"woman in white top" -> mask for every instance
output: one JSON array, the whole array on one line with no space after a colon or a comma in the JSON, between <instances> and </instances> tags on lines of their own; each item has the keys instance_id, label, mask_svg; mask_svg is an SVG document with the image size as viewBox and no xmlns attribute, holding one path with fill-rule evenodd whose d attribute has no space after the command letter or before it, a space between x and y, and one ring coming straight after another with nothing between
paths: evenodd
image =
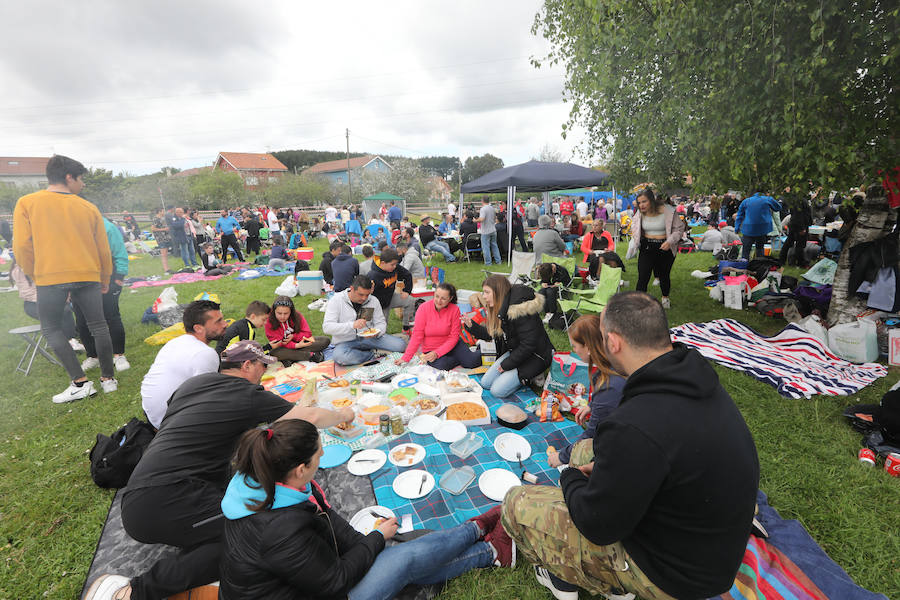
<instances>
[{"instance_id":1,"label":"woman in white top","mask_svg":"<svg viewBox=\"0 0 900 600\"><path fill-rule=\"evenodd\" d=\"M676 216L674 209L655 196L651 189L645 188L636 199L637 209L632 222L632 234L634 242L639 244L640 252L638 259L638 280L636 286L636 290L646 292L651 275L655 275L659 280L662 295L661 302L664 308L670 308L669 296L671 284L670 275L679 243L685 231L685 223Z\"/></svg>"}]
</instances>

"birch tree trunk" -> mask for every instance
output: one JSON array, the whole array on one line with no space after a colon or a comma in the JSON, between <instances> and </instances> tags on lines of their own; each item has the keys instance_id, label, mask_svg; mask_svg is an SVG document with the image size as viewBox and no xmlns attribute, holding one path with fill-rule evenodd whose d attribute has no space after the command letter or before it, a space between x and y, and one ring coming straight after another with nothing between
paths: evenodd
<instances>
[{"instance_id":1,"label":"birch tree trunk","mask_svg":"<svg viewBox=\"0 0 900 600\"><path fill-rule=\"evenodd\" d=\"M864 301L857 298L854 291L848 290L850 274L850 248L858 244L877 240L891 231L897 219L897 211L889 207L884 188L879 184L873 184L868 188L865 200L860 208L856 222L841 252L833 284L833 291L827 319L829 327L842 323L855 322L856 315L867 309Z\"/></svg>"}]
</instances>

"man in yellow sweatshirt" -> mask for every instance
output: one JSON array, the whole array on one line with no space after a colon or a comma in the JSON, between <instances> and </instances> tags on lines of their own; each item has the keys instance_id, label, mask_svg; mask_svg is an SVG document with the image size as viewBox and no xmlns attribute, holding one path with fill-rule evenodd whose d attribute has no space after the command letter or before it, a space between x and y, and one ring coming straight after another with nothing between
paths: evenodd
<instances>
[{"instance_id":1,"label":"man in yellow sweatshirt","mask_svg":"<svg viewBox=\"0 0 900 600\"><path fill-rule=\"evenodd\" d=\"M54 155L46 166L48 189L21 197L14 208L13 249L17 263L36 284L38 313L44 336L72 380L68 388L51 399L56 403L68 402L97 394L94 384L86 378L79 362L62 329L62 319L68 298L81 309L95 342L101 369L100 386L106 394L117 390L110 334L103 313L101 295L107 291L112 273L111 253L102 217L96 207L77 195L84 187L83 175L88 171L81 163L65 156Z\"/></svg>"}]
</instances>

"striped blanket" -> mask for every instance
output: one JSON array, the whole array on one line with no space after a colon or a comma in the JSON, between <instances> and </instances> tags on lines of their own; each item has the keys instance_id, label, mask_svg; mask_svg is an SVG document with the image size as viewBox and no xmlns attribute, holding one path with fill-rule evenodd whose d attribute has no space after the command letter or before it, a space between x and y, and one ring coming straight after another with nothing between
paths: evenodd
<instances>
[{"instance_id":1,"label":"striped blanket","mask_svg":"<svg viewBox=\"0 0 900 600\"><path fill-rule=\"evenodd\" d=\"M673 328L671 332L673 342L680 342L695 348L705 357L732 369L745 372L757 379L773 386L784 396L794 398L810 397L817 394L832 395L851 395L888 373L886 367L875 363L853 364L838 358L819 340L798 326L791 323L779 333L771 337L763 336L749 327L731 319L720 319L705 323L689 323Z\"/></svg>"}]
</instances>

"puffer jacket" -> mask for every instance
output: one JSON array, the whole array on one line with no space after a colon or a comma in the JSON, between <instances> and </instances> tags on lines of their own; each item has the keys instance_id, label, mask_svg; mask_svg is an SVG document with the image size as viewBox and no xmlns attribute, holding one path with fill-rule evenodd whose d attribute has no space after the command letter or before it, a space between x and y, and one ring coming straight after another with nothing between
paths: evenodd
<instances>
[{"instance_id":1,"label":"puffer jacket","mask_svg":"<svg viewBox=\"0 0 900 600\"><path fill-rule=\"evenodd\" d=\"M376 530L365 537L355 530L329 506L320 487L314 484L310 495L291 488L276 487L275 503L271 509L253 512L242 507L245 500L262 498L259 492L242 484L243 474L237 473L229 486L222 504L226 519L220 578L220 598L227 600L259 599L285 600L346 598L347 594L366 574L385 545L383 536Z\"/></svg>"},{"instance_id":2,"label":"puffer jacket","mask_svg":"<svg viewBox=\"0 0 900 600\"><path fill-rule=\"evenodd\" d=\"M520 380L527 382L548 369L551 363L554 349L540 316L544 307L545 297L540 294L536 294L532 288L518 284L512 286L510 293L504 300L498 315L501 322L502 336L493 339L496 345L498 356L510 351L509 356L500 364L505 372L517 368ZM474 323L468 330L477 338L487 340L492 339L484 325Z\"/></svg>"}]
</instances>

